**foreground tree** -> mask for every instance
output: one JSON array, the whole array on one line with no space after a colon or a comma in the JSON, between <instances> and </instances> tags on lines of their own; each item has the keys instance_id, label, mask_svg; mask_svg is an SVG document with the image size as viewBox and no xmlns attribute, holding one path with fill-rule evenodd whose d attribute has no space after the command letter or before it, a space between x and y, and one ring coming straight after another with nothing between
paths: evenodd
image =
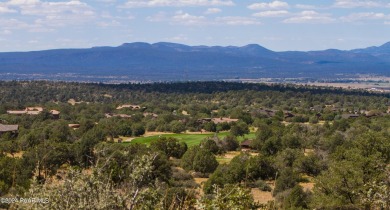
<instances>
[{"instance_id":1,"label":"foreground tree","mask_svg":"<svg viewBox=\"0 0 390 210\"><path fill-rule=\"evenodd\" d=\"M261 206L258 203L254 202L253 198L249 189L244 188L237 185L231 185L229 184L221 188L215 185L213 193L211 196L205 196L200 200L198 201L198 205L199 209L209 209L218 210L235 209L239 210L252 209L257 209Z\"/></svg>"},{"instance_id":2,"label":"foreground tree","mask_svg":"<svg viewBox=\"0 0 390 210\"><path fill-rule=\"evenodd\" d=\"M156 184L153 174L154 167L153 163L157 156L154 152L142 156L136 160L130 165L131 171L129 175L129 180L124 184L117 187L111 180L111 179L102 172L101 168L92 168L91 174L71 169L64 178L64 182L57 184L47 182L40 186L36 181L29 190L24 197L39 198L43 199L39 202L31 203L25 203L21 202L13 205L11 208L24 209L62 209L66 210L81 209L146 209L161 208L162 202L160 202L162 196L159 192L159 184Z\"/></svg>"}]
</instances>

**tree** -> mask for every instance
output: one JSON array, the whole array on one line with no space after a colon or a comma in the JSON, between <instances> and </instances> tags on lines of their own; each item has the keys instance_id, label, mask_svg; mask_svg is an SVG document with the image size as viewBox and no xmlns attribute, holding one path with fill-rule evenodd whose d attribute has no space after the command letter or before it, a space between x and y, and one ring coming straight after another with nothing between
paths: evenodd
<instances>
[{"instance_id":1,"label":"tree","mask_svg":"<svg viewBox=\"0 0 390 210\"><path fill-rule=\"evenodd\" d=\"M122 122L118 123L116 130L117 130L117 134L123 136L131 136L133 132L132 129L132 124L128 121L120 121Z\"/></svg>"},{"instance_id":2,"label":"tree","mask_svg":"<svg viewBox=\"0 0 390 210\"><path fill-rule=\"evenodd\" d=\"M249 128L247 124L243 122L239 122L235 125L231 126L230 134L233 136L244 136L244 135L249 133Z\"/></svg>"},{"instance_id":3,"label":"tree","mask_svg":"<svg viewBox=\"0 0 390 210\"><path fill-rule=\"evenodd\" d=\"M155 153L142 156L132 163L130 167L132 172L129 175L129 180L124 188L117 188L109 178L103 174L101 168L92 167L92 173L90 174L74 170L70 170L62 183L58 184L53 184L47 183L41 186L35 182L26 194L27 197L42 199L42 202L27 203L19 202L17 207L23 209L132 209L138 209L142 207L149 209L156 207L159 203L161 196L158 192L156 186L153 186L153 172L154 168L153 163L156 157Z\"/></svg>"},{"instance_id":4,"label":"tree","mask_svg":"<svg viewBox=\"0 0 390 210\"><path fill-rule=\"evenodd\" d=\"M221 152L221 150L218 146L216 142L212 139L204 139L200 144L200 146L201 148L210 152L214 154L217 154Z\"/></svg>"},{"instance_id":5,"label":"tree","mask_svg":"<svg viewBox=\"0 0 390 210\"><path fill-rule=\"evenodd\" d=\"M140 136L144 134L145 134L145 129L143 125L139 123L135 124L132 125L133 136Z\"/></svg>"},{"instance_id":6,"label":"tree","mask_svg":"<svg viewBox=\"0 0 390 210\"><path fill-rule=\"evenodd\" d=\"M216 132L217 130L216 131L216 126L214 122L208 122L204 124L203 128L207 131L212 132Z\"/></svg>"},{"instance_id":7,"label":"tree","mask_svg":"<svg viewBox=\"0 0 390 210\"><path fill-rule=\"evenodd\" d=\"M182 157L181 161L181 165L185 170L190 171L188 170L193 170L193 163L196 155L200 149L200 147L198 146L193 146L186 151Z\"/></svg>"},{"instance_id":8,"label":"tree","mask_svg":"<svg viewBox=\"0 0 390 210\"><path fill-rule=\"evenodd\" d=\"M216 130L217 132L230 130L230 128L231 128L229 123L225 122L223 122L216 125Z\"/></svg>"},{"instance_id":9,"label":"tree","mask_svg":"<svg viewBox=\"0 0 390 210\"><path fill-rule=\"evenodd\" d=\"M298 183L299 175L290 168L284 168L280 173L275 182L275 188L273 192L274 197L275 196L279 193L292 188Z\"/></svg>"},{"instance_id":10,"label":"tree","mask_svg":"<svg viewBox=\"0 0 390 210\"><path fill-rule=\"evenodd\" d=\"M229 184L221 188L216 186L213 192L212 197L208 196L203 196L200 201L199 208L202 209L212 209L216 210L235 209L255 209L260 208L258 204L254 202L252 195L249 189L244 188L237 185L233 185Z\"/></svg>"},{"instance_id":11,"label":"tree","mask_svg":"<svg viewBox=\"0 0 390 210\"><path fill-rule=\"evenodd\" d=\"M236 137L232 136L226 136L222 141L222 146L225 151L233 151L237 150L237 149L240 145Z\"/></svg>"},{"instance_id":12,"label":"tree","mask_svg":"<svg viewBox=\"0 0 390 210\"><path fill-rule=\"evenodd\" d=\"M304 192L302 187L298 184L291 189L291 190L287 192L287 196L283 199L282 204L283 209L308 209L308 194Z\"/></svg>"},{"instance_id":13,"label":"tree","mask_svg":"<svg viewBox=\"0 0 390 210\"><path fill-rule=\"evenodd\" d=\"M296 164L297 169L302 173L305 173L309 175L314 177L319 175L321 172L322 171L326 169L326 166L324 162L315 154L310 153L306 156L301 156L301 157L297 159Z\"/></svg>"},{"instance_id":14,"label":"tree","mask_svg":"<svg viewBox=\"0 0 390 210\"><path fill-rule=\"evenodd\" d=\"M180 133L186 130L186 128L185 126L182 122L178 121L172 121L170 124L171 131L174 133Z\"/></svg>"},{"instance_id":15,"label":"tree","mask_svg":"<svg viewBox=\"0 0 390 210\"><path fill-rule=\"evenodd\" d=\"M95 161L95 156L94 149L95 145L99 143L101 141L105 141L106 137L103 132L103 131L98 128L93 128L84 134L81 138L77 144L74 144L75 152L77 156L78 161L81 166L86 167L93 165Z\"/></svg>"},{"instance_id":16,"label":"tree","mask_svg":"<svg viewBox=\"0 0 390 210\"><path fill-rule=\"evenodd\" d=\"M216 186L222 187L223 186L227 184L237 184L248 178L248 174L252 173L248 171L248 161L251 157L246 153L241 153L241 154L233 158L229 164L227 164L219 165L217 168L204 185L204 192L207 193L211 193L215 187Z\"/></svg>"},{"instance_id":17,"label":"tree","mask_svg":"<svg viewBox=\"0 0 390 210\"><path fill-rule=\"evenodd\" d=\"M151 143L150 147L155 150L161 151L166 155L169 157L181 158L185 153L187 150L187 144L183 142L179 142L178 139L171 137L167 138L165 137L161 137Z\"/></svg>"},{"instance_id":18,"label":"tree","mask_svg":"<svg viewBox=\"0 0 390 210\"><path fill-rule=\"evenodd\" d=\"M212 173L217 168L218 164L218 163L215 157L211 152L204 149L200 149L196 154L194 158L193 165L193 169L198 172L205 173Z\"/></svg>"}]
</instances>

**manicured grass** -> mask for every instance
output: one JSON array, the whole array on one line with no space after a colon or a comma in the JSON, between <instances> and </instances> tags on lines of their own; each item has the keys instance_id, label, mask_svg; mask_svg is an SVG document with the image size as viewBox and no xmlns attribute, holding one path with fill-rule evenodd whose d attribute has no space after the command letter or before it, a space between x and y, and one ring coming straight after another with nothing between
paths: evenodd
<instances>
[{"instance_id":1,"label":"manicured grass","mask_svg":"<svg viewBox=\"0 0 390 210\"><path fill-rule=\"evenodd\" d=\"M189 147L200 144L200 142L204 139L208 137L212 137L215 135L213 134L161 134L163 135L158 135L146 137L140 137L132 140L130 143L138 143L145 144L149 145L151 142L156 140L160 137L173 137L179 139L179 141L185 142ZM244 138L239 136L238 140L241 141L245 138L246 138L250 139L255 137L255 133L251 133L249 134L244 136ZM223 132L217 134L219 138L223 138L229 134L228 132Z\"/></svg>"},{"instance_id":2,"label":"manicured grass","mask_svg":"<svg viewBox=\"0 0 390 210\"><path fill-rule=\"evenodd\" d=\"M230 158L218 157L216 157L216 161L217 160L219 164L223 164L228 163L232 160Z\"/></svg>"}]
</instances>

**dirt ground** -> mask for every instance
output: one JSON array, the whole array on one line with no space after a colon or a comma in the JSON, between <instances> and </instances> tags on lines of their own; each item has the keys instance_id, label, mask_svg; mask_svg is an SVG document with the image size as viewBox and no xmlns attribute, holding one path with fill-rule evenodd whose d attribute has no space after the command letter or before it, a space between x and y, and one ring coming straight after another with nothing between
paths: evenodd
<instances>
[{"instance_id":1,"label":"dirt ground","mask_svg":"<svg viewBox=\"0 0 390 210\"><path fill-rule=\"evenodd\" d=\"M7 158L8 157L15 158L22 158L24 152L22 151L20 152L14 153L13 155L9 153L6 153Z\"/></svg>"},{"instance_id":2,"label":"dirt ground","mask_svg":"<svg viewBox=\"0 0 390 210\"><path fill-rule=\"evenodd\" d=\"M273 201L274 199L272 195L272 192L268 192L262 191L257 188L252 188L251 191L252 194L255 202L259 202L261 204L265 204L269 201Z\"/></svg>"},{"instance_id":3,"label":"dirt ground","mask_svg":"<svg viewBox=\"0 0 390 210\"><path fill-rule=\"evenodd\" d=\"M163 132L153 132L147 131L143 136L143 137L147 137L159 135L169 134L173 134L175 133Z\"/></svg>"},{"instance_id":4,"label":"dirt ground","mask_svg":"<svg viewBox=\"0 0 390 210\"><path fill-rule=\"evenodd\" d=\"M301 185L304 189L304 191L312 191L314 187L314 184L316 183L310 182L306 183L302 183L298 184Z\"/></svg>"}]
</instances>

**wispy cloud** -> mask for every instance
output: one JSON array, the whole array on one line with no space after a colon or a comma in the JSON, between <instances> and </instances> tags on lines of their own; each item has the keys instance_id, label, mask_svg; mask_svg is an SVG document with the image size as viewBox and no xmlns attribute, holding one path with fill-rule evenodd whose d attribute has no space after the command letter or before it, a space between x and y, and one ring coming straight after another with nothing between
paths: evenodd
<instances>
[{"instance_id":1,"label":"wispy cloud","mask_svg":"<svg viewBox=\"0 0 390 210\"><path fill-rule=\"evenodd\" d=\"M8 35L12 34L12 31L7 29L3 29L5 30L1 30L0 33L2 35Z\"/></svg>"},{"instance_id":2,"label":"wispy cloud","mask_svg":"<svg viewBox=\"0 0 390 210\"><path fill-rule=\"evenodd\" d=\"M225 17L220 17L216 18L216 23L218 24L235 25L260 25L261 23L261 22L254 18L237 16L227 16Z\"/></svg>"},{"instance_id":3,"label":"wispy cloud","mask_svg":"<svg viewBox=\"0 0 390 210\"><path fill-rule=\"evenodd\" d=\"M16 13L17 11L13 9L8 8L10 7L0 5L0 14L3 13Z\"/></svg>"},{"instance_id":4,"label":"wispy cloud","mask_svg":"<svg viewBox=\"0 0 390 210\"><path fill-rule=\"evenodd\" d=\"M316 9L316 6L312 5L302 4L296 4L294 7L298 9L311 10Z\"/></svg>"},{"instance_id":5,"label":"wispy cloud","mask_svg":"<svg viewBox=\"0 0 390 210\"><path fill-rule=\"evenodd\" d=\"M290 14L287 10L271 10L270 11L266 11L255 13L251 16L258 17L284 17Z\"/></svg>"},{"instance_id":6,"label":"wispy cloud","mask_svg":"<svg viewBox=\"0 0 390 210\"><path fill-rule=\"evenodd\" d=\"M353 13L347 16L344 16L340 18L342 21L347 22L357 22L371 20L385 20L390 19L390 15L387 15L383 13L365 12L361 13Z\"/></svg>"},{"instance_id":7,"label":"wispy cloud","mask_svg":"<svg viewBox=\"0 0 390 210\"><path fill-rule=\"evenodd\" d=\"M222 10L218 8L208 8L205 12L205 14L216 14L222 12Z\"/></svg>"},{"instance_id":8,"label":"wispy cloud","mask_svg":"<svg viewBox=\"0 0 390 210\"><path fill-rule=\"evenodd\" d=\"M95 13L93 9L87 4L77 0L65 1L50 2L37 0L13 0L3 3L8 6L13 10L20 12L21 15L26 16L32 16L32 20L38 25L53 27L65 26L85 23L95 18ZM36 18L34 21L34 17Z\"/></svg>"},{"instance_id":9,"label":"wispy cloud","mask_svg":"<svg viewBox=\"0 0 390 210\"><path fill-rule=\"evenodd\" d=\"M286 2L280 1L272 1L274 2L266 3L255 3L248 6L249 9L254 10L264 10L275 9L279 9L288 8L289 6L290 5Z\"/></svg>"},{"instance_id":10,"label":"wispy cloud","mask_svg":"<svg viewBox=\"0 0 390 210\"><path fill-rule=\"evenodd\" d=\"M186 13L182 11L178 11L173 17L172 20L175 24L176 23L184 25L203 25L207 22L205 22L206 18L203 16L198 16L192 15L188 13Z\"/></svg>"},{"instance_id":11,"label":"wispy cloud","mask_svg":"<svg viewBox=\"0 0 390 210\"><path fill-rule=\"evenodd\" d=\"M175 36L167 39L167 41L181 42L189 40L189 39L186 35L182 34L179 34Z\"/></svg>"},{"instance_id":12,"label":"wispy cloud","mask_svg":"<svg viewBox=\"0 0 390 210\"><path fill-rule=\"evenodd\" d=\"M384 6L384 3L382 2L370 0L336 0L336 1L333 6L335 7L344 8L352 8L361 7L368 8L379 7Z\"/></svg>"},{"instance_id":13,"label":"wispy cloud","mask_svg":"<svg viewBox=\"0 0 390 210\"><path fill-rule=\"evenodd\" d=\"M332 17L331 14L319 13L318 12L309 10L310 11L303 11L290 18L284 20L283 22L286 23L330 23L335 21L335 18Z\"/></svg>"},{"instance_id":14,"label":"wispy cloud","mask_svg":"<svg viewBox=\"0 0 390 210\"><path fill-rule=\"evenodd\" d=\"M167 13L165 12L159 12L151 16L149 16L145 19L150 22L160 22L169 20L169 17Z\"/></svg>"},{"instance_id":15,"label":"wispy cloud","mask_svg":"<svg viewBox=\"0 0 390 210\"><path fill-rule=\"evenodd\" d=\"M130 8L139 7L171 7L190 6L231 6L235 5L233 1L231 0L131 0L126 2L123 6L124 7Z\"/></svg>"}]
</instances>

